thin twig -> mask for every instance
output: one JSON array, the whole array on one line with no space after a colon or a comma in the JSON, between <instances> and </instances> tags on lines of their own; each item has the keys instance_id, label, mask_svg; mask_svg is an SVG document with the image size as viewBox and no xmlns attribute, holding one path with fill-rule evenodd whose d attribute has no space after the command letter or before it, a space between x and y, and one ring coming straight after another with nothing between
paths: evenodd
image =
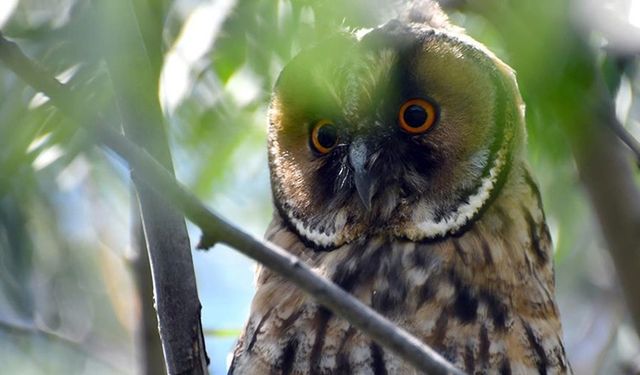
<instances>
[{"instance_id":1,"label":"thin twig","mask_svg":"<svg viewBox=\"0 0 640 375\"><path fill-rule=\"evenodd\" d=\"M637 162L640 163L640 144L619 121L615 120L616 121L607 121L606 123L616 135L632 152L635 156Z\"/></svg>"},{"instance_id":2,"label":"thin twig","mask_svg":"<svg viewBox=\"0 0 640 375\"><path fill-rule=\"evenodd\" d=\"M609 90L614 94L619 89L622 77L627 69L631 70L631 67L637 58L637 55L630 55L625 53L629 51L623 51L613 48L605 48L604 51L610 56L605 59L610 58L615 66L615 80L613 86L609 85ZM630 149L635 156L637 164L640 165L640 144L630 132L625 128L623 124L616 119L616 121L607 121L605 122L622 142Z\"/></svg>"},{"instance_id":3,"label":"thin twig","mask_svg":"<svg viewBox=\"0 0 640 375\"><path fill-rule=\"evenodd\" d=\"M250 235L212 212L199 200L178 182L166 169L139 147L109 127L105 121L98 116L89 124L96 124L87 128L96 135L98 140L125 160L129 166L137 171L136 183L142 183L155 189L170 203L181 209L188 218L202 230L204 236L225 243L276 272L296 285L320 303L351 323L383 346L389 349L421 371L431 374L464 374L428 346L369 307L327 279L315 273L297 257L271 243L262 241ZM26 57L15 44L6 40L0 34L0 59L17 74L36 89L45 93L64 112L78 123L84 123L88 120L71 104L72 93L66 91L63 85L49 77L45 71L39 68Z\"/></svg>"}]
</instances>

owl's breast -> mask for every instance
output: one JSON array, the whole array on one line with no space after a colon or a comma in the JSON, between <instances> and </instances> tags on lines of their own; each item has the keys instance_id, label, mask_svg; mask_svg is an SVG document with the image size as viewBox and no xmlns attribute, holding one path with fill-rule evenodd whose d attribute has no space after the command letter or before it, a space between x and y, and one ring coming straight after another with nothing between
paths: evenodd
<instances>
[{"instance_id":1,"label":"owl's breast","mask_svg":"<svg viewBox=\"0 0 640 375\"><path fill-rule=\"evenodd\" d=\"M518 198L506 196L495 203L477 223L462 235L433 242L414 242L385 235L365 237L330 252L311 252L293 231L276 219L267 237L302 258L315 270L427 343L458 367L470 373L479 371L521 374L570 372L560 335L561 330L554 294L549 235L534 191L524 183ZM258 276L258 288L252 309L252 315L236 354L236 373L269 373L277 369L287 373L379 373L412 374L414 370L343 320L317 304L285 280L263 268Z\"/></svg>"}]
</instances>

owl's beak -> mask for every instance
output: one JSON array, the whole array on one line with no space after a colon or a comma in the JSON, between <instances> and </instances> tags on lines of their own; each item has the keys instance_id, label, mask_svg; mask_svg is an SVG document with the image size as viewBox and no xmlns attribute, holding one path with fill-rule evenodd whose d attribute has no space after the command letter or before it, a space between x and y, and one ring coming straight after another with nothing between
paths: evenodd
<instances>
[{"instance_id":1,"label":"owl's beak","mask_svg":"<svg viewBox=\"0 0 640 375\"><path fill-rule=\"evenodd\" d=\"M369 158L369 151L364 139L356 138L351 144L349 151L349 160L354 176L354 182L360 199L367 211L371 211L371 204L374 191L374 180L370 171L367 167L367 162Z\"/></svg>"}]
</instances>

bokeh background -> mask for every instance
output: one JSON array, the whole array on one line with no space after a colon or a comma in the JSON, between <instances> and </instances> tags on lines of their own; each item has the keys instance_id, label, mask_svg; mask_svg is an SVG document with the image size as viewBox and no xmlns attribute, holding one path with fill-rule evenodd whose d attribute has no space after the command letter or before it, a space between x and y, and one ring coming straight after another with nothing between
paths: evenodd
<instances>
[{"instance_id":1,"label":"bokeh background","mask_svg":"<svg viewBox=\"0 0 640 375\"><path fill-rule=\"evenodd\" d=\"M81 134L68 131L68 120L51 105L47 97L33 90L0 64L0 374L139 374L144 346L136 338L137 327L144 318L136 284L139 256L133 240L133 207L127 167L110 152L92 146ZM274 0L133 0L142 31L155 30L156 48L146 52L157 69L160 98L178 179L217 212L254 235L262 236L272 213L266 153L266 114L270 90L281 68L299 50L341 28L372 27L391 14L398 5L388 1ZM529 159L539 181L555 248L557 291L569 356L577 374L637 374L640 362L640 343L628 317L608 252L579 179L566 134L547 112L545 85L528 85L533 71L544 81L557 79L550 73L554 64L574 58L571 52L550 48L547 55L538 53L523 65L521 87L528 105ZM512 41L505 41L504 30L528 28L532 34L514 34L523 50L563 39L563 23L574 22L586 41L582 52L592 55L609 84L618 119L632 135L640 139L640 0L540 0L537 5L547 11L533 14L521 7L506 11L503 28L477 11L483 1L470 8L459 0L445 3L452 20L510 64L513 60ZM0 31L65 84L91 92L91 101L109 106L112 90L95 36L96 26L90 19L92 0L1 0L0 5ZM230 352L246 318L253 290L253 262L228 247L218 246L206 252L193 251L211 374L224 374ZM199 230L189 224L192 246L198 242ZM556 110L562 111L565 104L554 99Z\"/></svg>"}]
</instances>

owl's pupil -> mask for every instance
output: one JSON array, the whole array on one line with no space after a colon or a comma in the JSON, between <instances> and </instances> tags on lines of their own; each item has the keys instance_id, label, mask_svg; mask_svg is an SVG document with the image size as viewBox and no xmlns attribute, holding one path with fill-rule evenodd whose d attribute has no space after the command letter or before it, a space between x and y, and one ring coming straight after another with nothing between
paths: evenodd
<instances>
[{"instance_id":1,"label":"owl's pupil","mask_svg":"<svg viewBox=\"0 0 640 375\"><path fill-rule=\"evenodd\" d=\"M317 141L319 145L325 148L330 148L334 146L337 140L337 130L334 125L329 124L320 127L317 132Z\"/></svg>"},{"instance_id":2,"label":"owl's pupil","mask_svg":"<svg viewBox=\"0 0 640 375\"><path fill-rule=\"evenodd\" d=\"M428 115L424 108L418 105L411 105L404 111L403 118L406 124L414 128L418 128L424 125L427 119Z\"/></svg>"}]
</instances>

